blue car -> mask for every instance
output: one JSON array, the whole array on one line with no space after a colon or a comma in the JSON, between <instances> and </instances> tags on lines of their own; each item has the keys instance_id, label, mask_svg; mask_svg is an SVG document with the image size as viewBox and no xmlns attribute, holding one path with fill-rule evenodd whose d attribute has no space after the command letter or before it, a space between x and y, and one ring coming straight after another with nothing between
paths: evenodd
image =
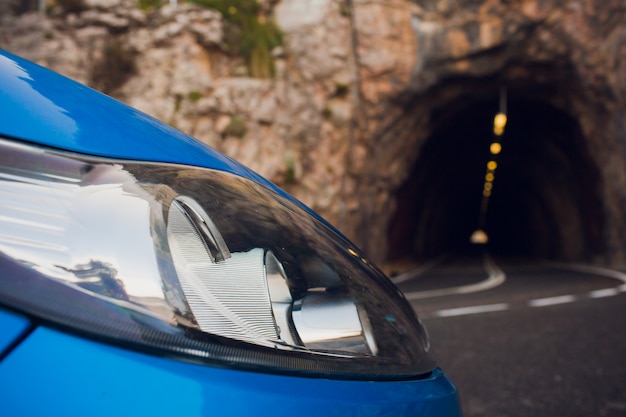
<instances>
[{"instance_id":1,"label":"blue car","mask_svg":"<svg viewBox=\"0 0 626 417\"><path fill-rule=\"evenodd\" d=\"M427 333L402 295L360 250L309 209L260 176L180 132L109 97L9 53L0 51L0 416L135 416L167 417L178 416L456 416L460 415L456 389L433 360Z\"/></svg>"}]
</instances>

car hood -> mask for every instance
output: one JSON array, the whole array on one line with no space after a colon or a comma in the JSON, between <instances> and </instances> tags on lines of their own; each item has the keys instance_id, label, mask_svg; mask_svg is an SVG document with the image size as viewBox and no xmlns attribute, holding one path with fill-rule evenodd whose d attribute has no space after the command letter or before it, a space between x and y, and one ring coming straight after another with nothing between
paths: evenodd
<instances>
[{"instance_id":1,"label":"car hood","mask_svg":"<svg viewBox=\"0 0 626 417\"><path fill-rule=\"evenodd\" d=\"M0 109L2 116L0 123L0 135L59 149L97 156L135 160L193 165L222 170L250 178L272 188L276 188L262 177L202 143L165 124L112 98L54 72L4 51L0 50Z\"/></svg>"}]
</instances>

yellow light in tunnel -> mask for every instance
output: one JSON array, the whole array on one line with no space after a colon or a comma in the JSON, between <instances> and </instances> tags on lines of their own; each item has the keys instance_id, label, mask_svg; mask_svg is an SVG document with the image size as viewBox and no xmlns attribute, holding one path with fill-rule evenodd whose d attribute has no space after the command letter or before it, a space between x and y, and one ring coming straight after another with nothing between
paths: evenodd
<instances>
[{"instance_id":1,"label":"yellow light in tunnel","mask_svg":"<svg viewBox=\"0 0 626 417\"><path fill-rule=\"evenodd\" d=\"M485 180L488 182L493 182L495 178L494 174L492 173L487 173L485 176Z\"/></svg>"},{"instance_id":2,"label":"yellow light in tunnel","mask_svg":"<svg viewBox=\"0 0 626 417\"><path fill-rule=\"evenodd\" d=\"M487 190L492 190L493 188L493 183L491 182L486 182L484 185L484 189Z\"/></svg>"},{"instance_id":3,"label":"yellow light in tunnel","mask_svg":"<svg viewBox=\"0 0 626 417\"><path fill-rule=\"evenodd\" d=\"M492 160L488 162L487 165L488 170L493 171L495 171L497 167L497 162Z\"/></svg>"},{"instance_id":4,"label":"yellow light in tunnel","mask_svg":"<svg viewBox=\"0 0 626 417\"><path fill-rule=\"evenodd\" d=\"M500 143L496 142L495 142L490 145L490 152L495 155L499 154L501 151L502 147Z\"/></svg>"},{"instance_id":5,"label":"yellow light in tunnel","mask_svg":"<svg viewBox=\"0 0 626 417\"><path fill-rule=\"evenodd\" d=\"M504 133L504 129L506 125L507 121L507 116L503 113L498 113L494 118L494 134L498 136L500 136Z\"/></svg>"},{"instance_id":6,"label":"yellow light in tunnel","mask_svg":"<svg viewBox=\"0 0 626 417\"><path fill-rule=\"evenodd\" d=\"M485 189L483 191L483 196L486 197L490 197L491 195L491 190Z\"/></svg>"},{"instance_id":7,"label":"yellow light in tunnel","mask_svg":"<svg viewBox=\"0 0 626 417\"><path fill-rule=\"evenodd\" d=\"M473 232L470 238L470 242L474 244L484 244L488 243L488 236L483 230L479 229L477 229L477 230Z\"/></svg>"}]
</instances>

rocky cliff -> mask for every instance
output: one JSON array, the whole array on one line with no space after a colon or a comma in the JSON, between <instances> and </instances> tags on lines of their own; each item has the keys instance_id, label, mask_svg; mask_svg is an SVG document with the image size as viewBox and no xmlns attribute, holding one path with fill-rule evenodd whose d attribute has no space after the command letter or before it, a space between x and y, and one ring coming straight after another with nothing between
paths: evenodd
<instances>
[{"instance_id":1,"label":"rocky cliff","mask_svg":"<svg viewBox=\"0 0 626 417\"><path fill-rule=\"evenodd\" d=\"M78 9L60 7L65 0L42 13L4 14L0 31L2 47L104 91L188 133L245 164L282 186L328 219L379 261L395 257L405 246L426 257L429 247L446 248L442 238L429 237L429 224L437 224L434 205L414 203L431 197L420 184L430 179L417 166L428 166L430 175L439 168L427 154L428 145L472 108L494 100L504 86L511 96L545 104L576 126L578 139L554 145L553 158L567 158L569 170L591 169L589 176L574 176L566 187L591 188L592 197L575 196L577 211L568 212L566 200L554 198L547 190L538 191L540 204L550 215L545 226L559 236L559 245L550 241L534 249L536 255L557 258L601 258L614 263L626 260L626 7L621 0L584 0L563 2L554 0L268 0L260 1L257 16L260 22L275 21L283 40L270 51L271 77L252 77L249 62L232 47L233 25L221 12L185 2L142 9L132 0L85 0ZM586 224L585 215L599 218ZM574 217L578 223L561 220Z\"/></svg>"}]
</instances>

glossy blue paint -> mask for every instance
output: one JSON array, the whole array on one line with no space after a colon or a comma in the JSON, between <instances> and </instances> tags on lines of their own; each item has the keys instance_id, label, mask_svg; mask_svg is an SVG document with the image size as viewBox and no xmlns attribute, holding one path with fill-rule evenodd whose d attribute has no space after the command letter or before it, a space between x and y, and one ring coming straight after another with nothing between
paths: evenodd
<instances>
[{"instance_id":1,"label":"glossy blue paint","mask_svg":"<svg viewBox=\"0 0 626 417\"><path fill-rule=\"evenodd\" d=\"M207 167L234 173L253 179L267 186L274 188L268 181L220 153L173 128L108 96L35 64L0 50L0 113L4 122L0 124L0 134L38 144L89 155L146 161L177 163Z\"/></svg>"},{"instance_id":2,"label":"glossy blue paint","mask_svg":"<svg viewBox=\"0 0 626 417\"><path fill-rule=\"evenodd\" d=\"M438 369L429 379L416 381L390 382L345 381L283 376L220 369L141 354L102 344L39 327L27 340L0 365L0 416L45 416L84 417L177 416L194 417L218 415L223 416L343 416L413 416L430 417L459 416L455 389Z\"/></svg>"},{"instance_id":3,"label":"glossy blue paint","mask_svg":"<svg viewBox=\"0 0 626 417\"><path fill-rule=\"evenodd\" d=\"M0 355L7 348L29 328L30 324L29 320L24 317L0 308Z\"/></svg>"}]
</instances>

